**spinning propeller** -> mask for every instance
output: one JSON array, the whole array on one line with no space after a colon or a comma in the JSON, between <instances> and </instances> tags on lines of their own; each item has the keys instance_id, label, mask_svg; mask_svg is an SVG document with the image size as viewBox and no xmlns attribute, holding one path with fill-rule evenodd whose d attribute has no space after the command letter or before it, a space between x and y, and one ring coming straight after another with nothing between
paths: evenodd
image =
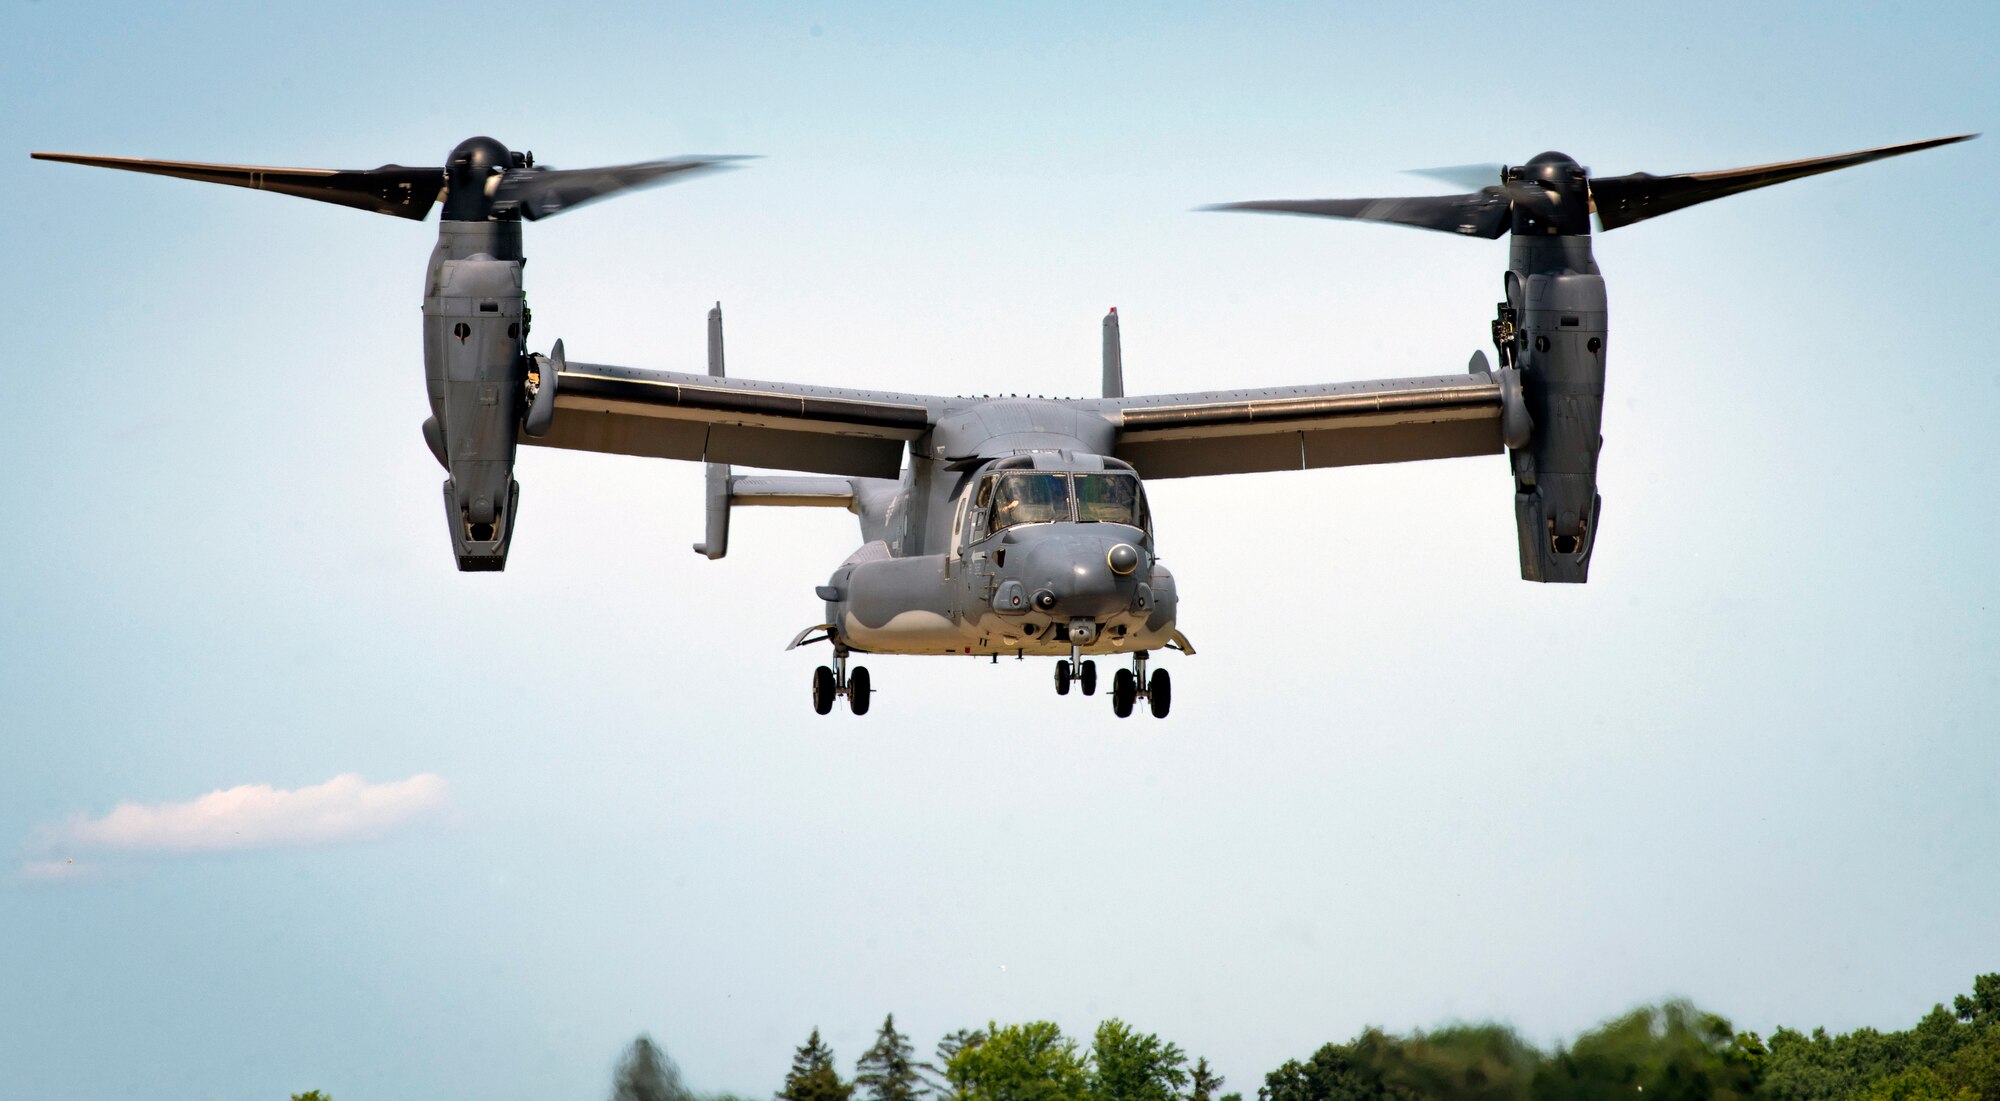
<instances>
[{"instance_id":1,"label":"spinning propeller","mask_svg":"<svg viewBox=\"0 0 2000 1101\"><path fill-rule=\"evenodd\" d=\"M1509 231L1537 235L1589 234L1588 213L1596 212L1600 229L1613 229L1715 199L1795 179L1969 139L1978 135L1965 134L1829 156L1736 169L1657 176L1646 173L1594 178L1570 156L1546 151L1522 166L1458 166L1419 173L1475 187L1479 175L1499 181L1468 194L1378 199L1272 200L1230 203L1200 208L1213 211L1255 211L1378 221L1492 239Z\"/></svg>"},{"instance_id":2,"label":"spinning propeller","mask_svg":"<svg viewBox=\"0 0 2000 1101\"><path fill-rule=\"evenodd\" d=\"M393 164L366 170L283 168L36 152L35 159L125 170L269 191L417 220L425 219L434 203L444 201L443 219L459 221L506 220L516 217L533 220L624 191L716 170L750 158L735 156L686 157L601 168L562 170L535 166L532 154L514 153L493 138L475 137L457 145L445 167L407 167Z\"/></svg>"}]
</instances>

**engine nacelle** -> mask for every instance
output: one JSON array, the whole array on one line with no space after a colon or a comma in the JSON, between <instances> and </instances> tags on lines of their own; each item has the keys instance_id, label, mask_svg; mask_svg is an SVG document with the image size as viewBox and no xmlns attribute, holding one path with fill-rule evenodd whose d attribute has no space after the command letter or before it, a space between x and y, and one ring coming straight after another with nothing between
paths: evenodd
<instances>
[{"instance_id":1,"label":"engine nacelle","mask_svg":"<svg viewBox=\"0 0 2000 1101\"><path fill-rule=\"evenodd\" d=\"M504 569L518 503L518 486L512 478L526 379L524 299L520 260L499 260L480 252L467 259L440 259L424 306L427 380L434 418L425 425L425 438L451 475L444 484L445 508L459 570L469 571Z\"/></svg>"},{"instance_id":2,"label":"engine nacelle","mask_svg":"<svg viewBox=\"0 0 2000 1101\"><path fill-rule=\"evenodd\" d=\"M1518 319L1512 345L1533 430L1527 445L1512 452L1521 576L1530 581L1581 583L1586 581L1601 508L1596 482L1605 376L1607 309L1604 281L1598 274L1572 271L1528 274L1509 272L1507 282L1511 319L1503 312L1502 325Z\"/></svg>"}]
</instances>

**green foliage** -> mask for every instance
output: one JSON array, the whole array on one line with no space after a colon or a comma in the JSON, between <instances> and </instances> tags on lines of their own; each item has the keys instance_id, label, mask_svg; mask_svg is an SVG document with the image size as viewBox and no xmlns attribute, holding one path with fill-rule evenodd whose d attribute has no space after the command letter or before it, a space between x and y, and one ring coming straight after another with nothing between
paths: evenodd
<instances>
[{"instance_id":1,"label":"green foliage","mask_svg":"<svg viewBox=\"0 0 2000 1101\"><path fill-rule=\"evenodd\" d=\"M929 1091L919 1075L920 1065L913 1061L913 1050L907 1038L895 1029L893 1014L886 1016L873 1046L860 1058L854 1083L865 1101L914 1101Z\"/></svg>"},{"instance_id":2,"label":"green foliage","mask_svg":"<svg viewBox=\"0 0 2000 1101\"><path fill-rule=\"evenodd\" d=\"M1309 1060L1287 1062L1267 1075L1259 1101L1903 1101L2000 1101L2000 974L1976 977L1971 995L1956 996L1951 1012L1938 1005L1907 1031L1885 1033L1866 1028L1838 1036L1780 1028L1766 1041L1754 1033L1734 1033L1728 1021L1679 1002L1626 1014L1582 1035L1572 1045L1544 1055L1504 1027L1464 1026L1401 1037L1370 1028L1348 1044L1325 1044Z\"/></svg>"},{"instance_id":3,"label":"green foliage","mask_svg":"<svg viewBox=\"0 0 2000 1101\"><path fill-rule=\"evenodd\" d=\"M290 1094L290 1101L332 1101L331 1097L319 1090L315 1089L302 1093Z\"/></svg>"},{"instance_id":4,"label":"green foliage","mask_svg":"<svg viewBox=\"0 0 2000 1101\"><path fill-rule=\"evenodd\" d=\"M1180 1091L1189 1081L1185 1056L1179 1047L1152 1034L1139 1034L1121 1021L1114 1019L1100 1024L1094 1035L1090 1058L1088 1093L1089 1101L1179 1101Z\"/></svg>"},{"instance_id":5,"label":"green foliage","mask_svg":"<svg viewBox=\"0 0 2000 1101\"><path fill-rule=\"evenodd\" d=\"M1834 1037L1817 1028L1810 1036L1783 1027L1771 1035L1760 1101L1880 1101L1891 1096L1928 1099L1935 1097L1958 1099L1961 1092L1978 1101L2000 1101L2000 974L1976 976L1971 995L1956 995L1951 1012L1938 1005L1908 1031L1885 1033L1866 1028Z\"/></svg>"},{"instance_id":6,"label":"green foliage","mask_svg":"<svg viewBox=\"0 0 2000 1101\"><path fill-rule=\"evenodd\" d=\"M1214 1101L1214 1095L1224 1083L1224 1078L1214 1073L1205 1057L1201 1057L1189 1073L1186 1101ZM1224 1097L1236 1097L1240 1101L1240 1094L1231 1094Z\"/></svg>"},{"instance_id":7,"label":"green foliage","mask_svg":"<svg viewBox=\"0 0 2000 1101\"><path fill-rule=\"evenodd\" d=\"M797 1049L783 1087L775 1096L778 1101L850 1101L855 1086L842 1081L834 1065L833 1051L822 1042L818 1029L814 1028L806 1044Z\"/></svg>"},{"instance_id":8,"label":"green foliage","mask_svg":"<svg viewBox=\"0 0 2000 1101\"><path fill-rule=\"evenodd\" d=\"M1676 1001L1658 1009L1640 1009L1581 1036L1573 1046L1550 1057L1535 1078L1532 1093L1534 1101L1579 1101L1645 1093L1648 1101L1747 1101L1756 1094L1762 1062L1757 1051L1741 1043L1726 1020Z\"/></svg>"},{"instance_id":9,"label":"green foliage","mask_svg":"<svg viewBox=\"0 0 2000 1101\"><path fill-rule=\"evenodd\" d=\"M1511 1030L1498 1025L1458 1025L1400 1039L1369 1029L1353 1044L1356 1054L1377 1070L1386 1089L1394 1095L1427 1098L1461 1098L1467 1101L1525 1101L1542 1056Z\"/></svg>"},{"instance_id":10,"label":"green foliage","mask_svg":"<svg viewBox=\"0 0 2000 1101\"><path fill-rule=\"evenodd\" d=\"M923 1064L920 1068L932 1093L947 1101L962 1101L965 1084L962 1079L954 1078L951 1071L952 1064L960 1052L983 1043L986 1039L986 1031L960 1029L944 1036L937 1045L934 1063Z\"/></svg>"},{"instance_id":11,"label":"green foliage","mask_svg":"<svg viewBox=\"0 0 2000 1101\"><path fill-rule=\"evenodd\" d=\"M1957 995L1954 999L1955 1014L1958 1019L1982 1029L1995 1024L2000 1024L2000 974L1988 974L1975 977L1972 995Z\"/></svg>"},{"instance_id":12,"label":"green foliage","mask_svg":"<svg viewBox=\"0 0 2000 1101\"><path fill-rule=\"evenodd\" d=\"M1542 1056L1510 1030L1495 1025L1455 1026L1402 1039L1371 1028L1346 1045L1325 1045L1306 1063L1289 1062L1268 1077L1259 1097L1265 1101L1415 1101L1432 1098L1463 1099L1467 1101L1526 1101Z\"/></svg>"},{"instance_id":13,"label":"green foliage","mask_svg":"<svg viewBox=\"0 0 2000 1101\"><path fill-rule=\"evenodd\" d=\"M1989 1018L1989 1022L1972 1041L1959 1049L1952 1059L1939 1068L1939 1073L1954 1087L1970 1091L1981 1101L2000 1101L2000 1018Z\"/></svg>"},{"instance_id":14,"label":"green foliage","mask_svg":"<svg viewBox=\"0 0 2000 1101\"><path fill-rule=\"evenodd\" d=\"M1265 1085L1259 1089L1259 1101L1389 1101L1413 1101L1414 1095L1392 1090L1383 1080L1379 1068L1355 1054L1355 1046L1366 1041L1375 1030L1370 1030L1354 1045L1326 1044L1305 1061L1289 1060L1267 1075Z\"/></svg>"},{"instance_id":15,"label":"green foliage","mask_svg":"<svg viewBox=\"0 0 2000 1101\"><path fill-rule=\"evenodd\" d=\"M1635 1010L1582 1034L1572 1044L1544 1054L1505 1026L1464 1025L1398 1036L1371 1027L1347 1043L1327 1043L1306 1060L1289 1060L1266 1076L1257 1101L2000 1101L2000 974L1977 975L1970 991L1934 1008L1905 1032L1860 1029L1841 1035L1779 1028L1766 1039L1681 1001ZM1243 1101L1240 1093L1217 1096L1224 1082L1203 1057L1190 1066L1181 1047L1113 1019L1099 1025L1086 1055L1051 1022L952 1032L938 1043L936 1064L915 1063L891 1016L885 1020L856 1077L865 1101L921 1101L927 1088L941 1101ZM779 1101L848 1101L855 1087L842 1085L816 1032L797 1057Z\"/></svg>"},{"instance_id":16,"label":"green foliage","mask_svg":"<svg viewBox=\"0 0 2000 1101\"><path fill-rule=\"evenodd\" d=\"M683 1084L676 1066L647 1035L641 1034L627 1047L614 1072L613 1101L693 1101L692 1095Z\"/></svg>"},{"instance_id":17,"label":"green foliage","mask_svg":"<svg viewBox=\"0 0 2000 1101\"><path fill-rule=\"evenodd\" d=\"M1969 1089L1953 1087L1935 1071L1927 1068L1920 1068L1905 1071L1873 1082L1859 1096L1857 1101L1979 1101L1978 1096Z\"/></svg>"},{"instance_id":18,"label":"green foliage","mask_svg":"<svg viewBox=\"0 0 2000 1101\"><path fill-rule=\"evenodd\" d=\"M1075 1043L1063 1036L1059 1028L1047 1021L1001 1027L990 1024L984 1040L960 1047L947 1061L946 1076L960 1101L1087 1101L1091 1079L1084 1059L1078 1054Z\"/></svg>"}]
</instances>

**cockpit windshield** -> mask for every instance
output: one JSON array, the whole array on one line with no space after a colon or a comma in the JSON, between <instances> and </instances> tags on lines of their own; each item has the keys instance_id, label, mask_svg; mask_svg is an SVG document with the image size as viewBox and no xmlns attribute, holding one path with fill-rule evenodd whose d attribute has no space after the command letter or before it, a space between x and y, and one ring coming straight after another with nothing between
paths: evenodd
<instances>
[{"instance_id":1,"label":"cockpit windshield","mask_svg":"<svg viewBox=\"0 0 2000 1101\"><path fill-rule=\"evenodd\" d=\"M1074 476L1077 505L1077 519L1082 522L1104 522L1143 526L1138 483L1134 475L1108 471L1104 473L1079 473Z\"/></svg>"},{"instance_id":2,"label":"cockpit windshield","mask_svg":"<svg viewBox=\"0 0 2000 1101\"><path fill-rule=\"evenodd\" d=\"M982 478L972 507L980 538L1019 524L1065 521L1114 523L1144 527L1145 511L1137 477L1125 472L1077 473L1033 471L1004 471ZM983 525L976 522L983 513Z\"/></svg>"},{"instance_id":3,"label":"cockpit windshield","mask_svg":"<svg viewBox=\"0 0 2000 1101\"><path fill-rule=\"evenodd\" d=\"M990 497L991 512L987 531L991 533L1021 523L1038 523L1069 519L1071 510L1069 475L1064 474L1023 471L1003 473L991 480L990 487L981 486L981 498Z\"/></svg>"}]
</instances>

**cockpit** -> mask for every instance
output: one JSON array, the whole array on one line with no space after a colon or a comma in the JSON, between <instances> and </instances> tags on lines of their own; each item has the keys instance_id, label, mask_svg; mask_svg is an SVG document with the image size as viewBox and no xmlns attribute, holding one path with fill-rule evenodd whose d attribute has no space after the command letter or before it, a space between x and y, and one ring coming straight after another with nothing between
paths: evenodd
<instances>
[{"instance_id":1,"label":"cockpit","mask_svg":"<svg viewBox=\"0 0 2000 1101\"><path fill-rule=\"evenodd\" d=\"M996 469L983 474L976 483L966 516L971 540L979 540L1017 525L1061 522L1121 524L1146 529L1147 520L1143 491L1137 476L1128 470L1108 469L1092 470Z\"/></svg>"}]
</instances>

